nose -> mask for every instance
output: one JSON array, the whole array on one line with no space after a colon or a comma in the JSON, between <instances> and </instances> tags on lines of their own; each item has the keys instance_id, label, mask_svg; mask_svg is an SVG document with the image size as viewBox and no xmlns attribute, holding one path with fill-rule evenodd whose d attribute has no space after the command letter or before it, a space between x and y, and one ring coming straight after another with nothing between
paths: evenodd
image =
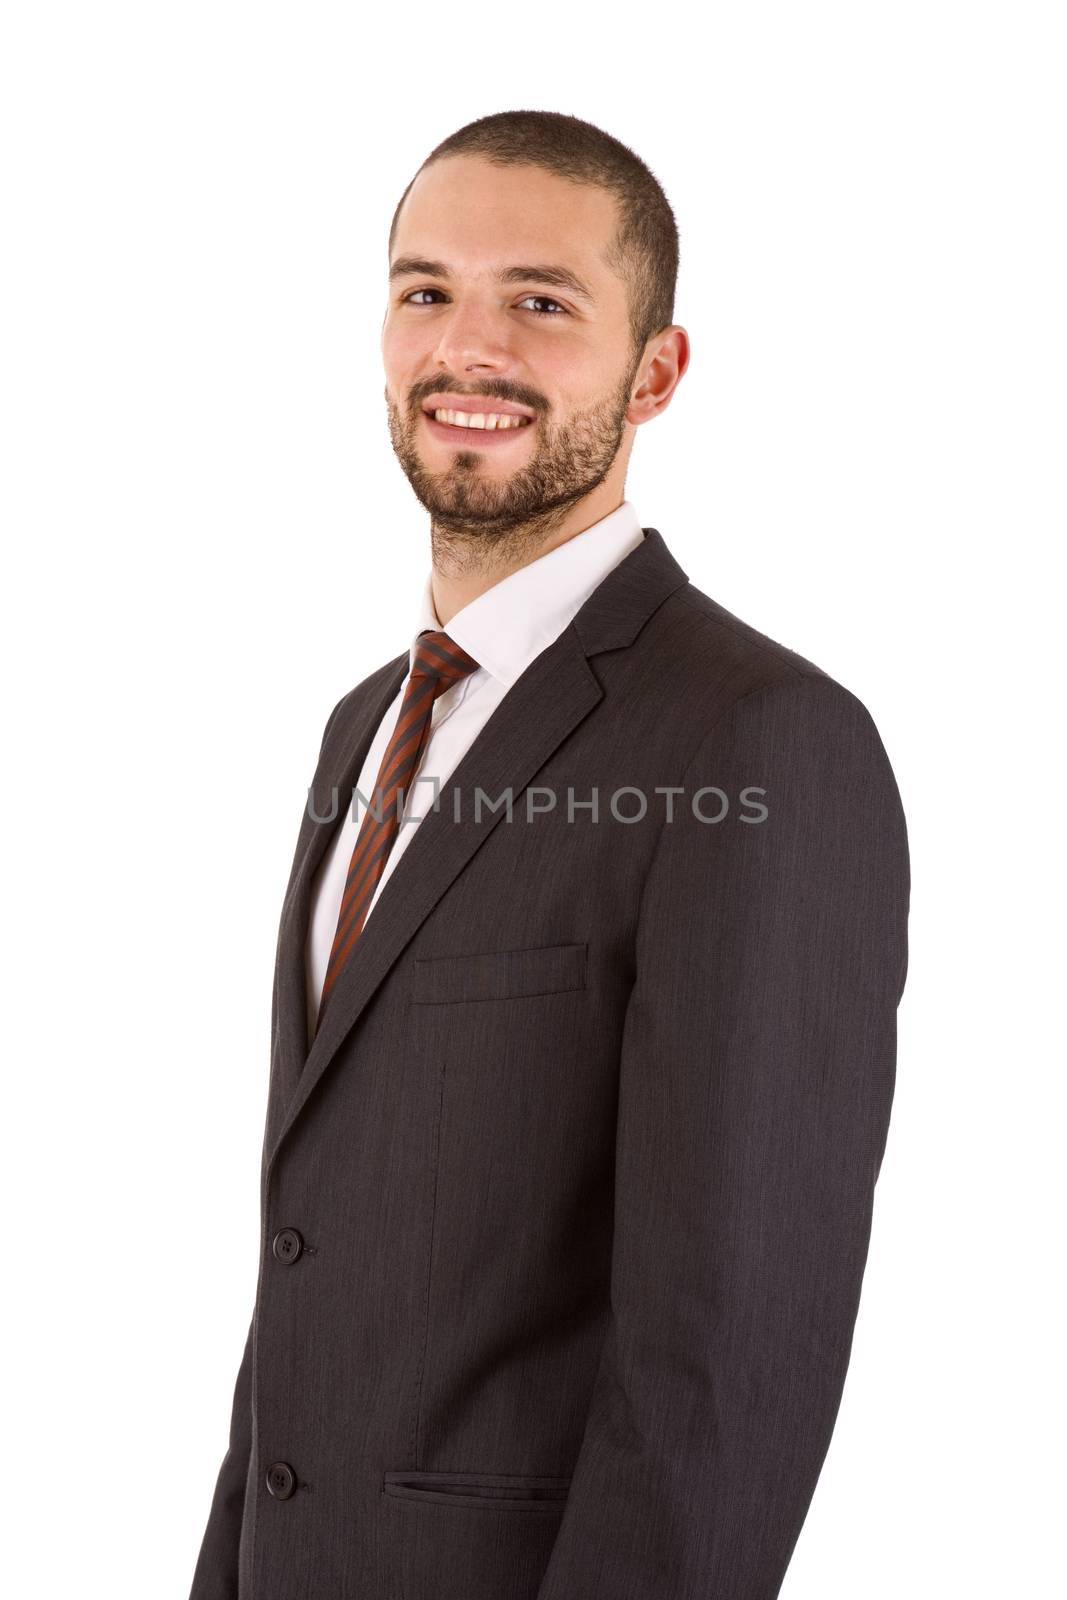
<instances>
[{"instance_id":1,"label":"nose","mask_svg":"<svg viewBox=\"0 0 1067 1600\"><path fill-rule=\"evenodd\" d=\"M475 370L497 373L505 371L512 362L504 332L498 328L490 315L476 307L453 305L442 322L438 342L434 352L434 361L441 369L454 371Z\"/></svg>"}]
</instances>

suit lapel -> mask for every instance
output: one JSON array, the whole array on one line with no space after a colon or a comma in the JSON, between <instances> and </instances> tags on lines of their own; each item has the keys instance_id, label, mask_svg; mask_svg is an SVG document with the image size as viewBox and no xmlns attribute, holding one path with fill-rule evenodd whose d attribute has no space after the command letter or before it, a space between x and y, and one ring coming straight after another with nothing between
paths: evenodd
<instances>
[{"instance_id":1,"label":"suit lapel","mask_svg":"<svg viewBox=\"0 0 1067 1600\"><path fill-rule=\"evenodd\" d=\"M517 679L441 788L440 809L426 813L383 887L365 928L341 971L309 1052L306 1043L306 997L304 957L312 879L341 816L330 826L317 824L305 813L285 905L279 945L278 1007L280 1060L276 1064L285 1111L279 1126L268 1133L265 1172L323 1073L402 950L506 812L483 806L480 818L473 817L476 789L491 803L509 791L513 804L562 742L603 698L603 689L587 658L601 650L629 646L656 606L688 579L655 529L645 529L645 539L600 584L559 637ZM369 694L334 749L333 731L324 748L313 789L318 815L330 813L332 785L337 785L339 809L346 807L379 722L407 676L408 652L383 670L379 692ZM454 820L454 790L460 791L460 819Z\"/></svg>"},{"instance_id":2,"label":"suit lapel","mask_svg":"<svg viewBox=\"0 0 1067 1600\"><path fill-rule=\"evenodd\" d=\"M281 917L276 964L276 1029L274 1070L279 1080L276 1100L285 1106L294 1093L308 1053L305 954L314 877L348 807L377 728L408 674L409 656L407 650L380 672L363 697L357 713L345 717L342 710L324 743L304 811Z\"/></svg>"}]
</instances>

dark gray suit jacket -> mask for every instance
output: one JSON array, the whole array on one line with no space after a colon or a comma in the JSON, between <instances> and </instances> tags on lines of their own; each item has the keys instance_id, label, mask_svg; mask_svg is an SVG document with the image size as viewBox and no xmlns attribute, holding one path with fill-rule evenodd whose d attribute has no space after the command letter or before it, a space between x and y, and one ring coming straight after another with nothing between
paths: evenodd
<instances>
[{"instance_id":1,"label":"dark gray suit jacket","mask_svg":"<svg viewBox=\"0 0 1067 1600\"><path fill-rule=\"evenodd\" d=\"M312 877L332 835L331 790L345 809L375 729L408 673L406 651L345 695L329 718L282 911L273 1002L271 1075L263 1154L260 1278L222 1463L192 1589L192 1600L772 1600L778 1593L830 1443L851 1349L894 1085L896 1012L906 976L909 866L904 814L886 752L865 705L812 663L754 630L692 586L655 528L514 684L448 780L387 882L307 1050L303 959Z\"/></svg>"}]
</instances>

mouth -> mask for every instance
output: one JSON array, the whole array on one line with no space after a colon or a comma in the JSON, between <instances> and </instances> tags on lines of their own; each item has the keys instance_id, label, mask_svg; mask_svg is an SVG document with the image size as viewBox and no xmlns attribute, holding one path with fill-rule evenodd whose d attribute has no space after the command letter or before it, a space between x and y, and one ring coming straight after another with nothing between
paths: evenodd
<instances>
[{"instance_id":1,"label":"mouth","mask_svg":"<svg viewBox=\"0 0 1067 1600\"><path fill-rule=\"evenodd\" d=\"M461 448L473 449L496 448L533 428L537 421L532 417L492 412L477 413L432 407L432 403L423 408L423 418L432 437Z\"/></svg>"}]
</instances>

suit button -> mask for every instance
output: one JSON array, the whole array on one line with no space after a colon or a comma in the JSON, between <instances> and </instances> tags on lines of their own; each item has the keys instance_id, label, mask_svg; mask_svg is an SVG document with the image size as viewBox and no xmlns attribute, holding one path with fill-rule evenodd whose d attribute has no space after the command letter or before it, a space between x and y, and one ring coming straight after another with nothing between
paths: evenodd
<instances>
[{"instance_id":1,"label":"suit button","mask_svg":"<svg viewBox=\"0 0 1067 1600\"><path fill-rule=\"evenodd\" d=\"M302 1236L296 1229L286 1228L278 1232L273 1239L273 1253L278 1260L286 1264L294 1263L302 1252L303 1246Z\"/></svg>"},{"instance_id":2,"label":"suit button","mask_svg":"<svg viewBox=\"0 0 1067 1600\"><path fill-rule=\"evenodd\" d=\"M292 1469L286 1462L276 1462L267 1469L266 1478L267 1487L272 1496L283 1500L289 1498L294 1492L296 1485L295 1475Z\"/></svg>"}]
</instances>

